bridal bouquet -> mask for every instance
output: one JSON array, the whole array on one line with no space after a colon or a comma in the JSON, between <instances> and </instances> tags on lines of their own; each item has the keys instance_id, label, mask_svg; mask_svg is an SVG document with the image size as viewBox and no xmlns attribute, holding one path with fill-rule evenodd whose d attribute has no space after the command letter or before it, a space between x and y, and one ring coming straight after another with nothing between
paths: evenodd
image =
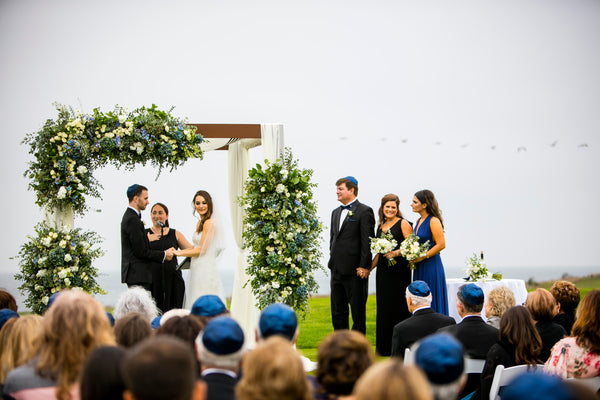
<instances>
[{"instance_id":1,"label":"bridal bouquet","mask_svg":"<svg viewBox=\"0 0 600 400\"><path fill-rule=\"evenodd\" d=\"M471 257L466 260L467 267L464 271L468 274L468 280L475 281L489 279L502 280L502 274L498 273L493 274L487 269L485 261L474 253Z\"/></svg>"},{"instance_id":2,"label":"bridal bouquet","mask_svg":"<svg viewBox=\"0 0 600 400\"><path fill-rule=\"evenodd\" d=\"M397 245L397 241L395 240L393 236L390 232L386 233L382 233L381 237L370 238L370 248L372 253L385 254L395 249ZM391 266L396 264L396 261L392 258L388 260L388 265Z\"/></svg>"},{"instance_id":3,"label":"bridal bouquet","mask_svg":"<svg viewBox=\"0 0 600 400\"><path fill-rule=\"evenodd\" d=\"M430 246L429 240L421 244L419 241L419 237L412 233L400 244L400 251L403 256L410 262L409 267L414 270L415 266L411 262L420 257L425 257L428 250L429 250Z\"/></svg>"}]
</instances>

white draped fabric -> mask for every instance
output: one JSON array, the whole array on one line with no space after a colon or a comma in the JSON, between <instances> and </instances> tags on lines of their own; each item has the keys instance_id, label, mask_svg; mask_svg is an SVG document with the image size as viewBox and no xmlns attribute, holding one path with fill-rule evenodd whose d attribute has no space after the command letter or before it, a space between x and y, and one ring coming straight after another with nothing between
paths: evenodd
<instances>
[{"instance_id":1,"label":"white draped fabric","mask_svg":"<svg viewBox=\"0 0 600 400\"><path fill-rule=\"evenodd\" d=\"M230 309L232 317L238 322L244 331L246 338L247 347L253 347L255 342L254 332L260 312L256 306L256 300L249 285L244 287L249 278L246 272L248 252L242 249L243 241L242 237L243 229L243 210L237 199L244 194L244 185L249 171L249 149L262 144L263 150L263 158L272 161L277 160L283 151L283 126L279 124L262 124L261 129L261 140L253 139L243 139L229 145L228 161L229 165L229 183L230 205L234 236L238 250L237 260Z\"/></svg>"}]
</instances>

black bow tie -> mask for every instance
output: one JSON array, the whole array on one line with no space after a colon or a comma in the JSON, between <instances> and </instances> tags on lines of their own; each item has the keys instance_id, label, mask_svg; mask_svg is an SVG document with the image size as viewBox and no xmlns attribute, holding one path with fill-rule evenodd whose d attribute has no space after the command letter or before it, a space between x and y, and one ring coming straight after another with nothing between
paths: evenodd
<instances>
[{"instance_id":1,"label":"black bow tie","mask_svg":"<svg viewBox=\"0 0 600 400\"><path fill-rule=\"evenodd\" d=\"M342 205L339 207L343 210L349 210L351 207L351 205Z\"/></svg>"}]
</instances>

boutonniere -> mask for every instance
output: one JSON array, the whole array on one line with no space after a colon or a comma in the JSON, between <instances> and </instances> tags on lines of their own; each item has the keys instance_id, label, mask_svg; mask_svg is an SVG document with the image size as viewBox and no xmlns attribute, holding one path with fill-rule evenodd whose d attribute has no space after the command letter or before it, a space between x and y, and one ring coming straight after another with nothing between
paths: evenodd
<instances>
[{"instance_id":1,"label":"boutonniere","mask_svg":"<svg viewBox=\"0 0 600 400\"><path fill-rule=\"evenodd\" d=\"M351 211L350 212L349 210L347 215L350 217L354 215L355 214Z\"/></svg>"}]
</instances>

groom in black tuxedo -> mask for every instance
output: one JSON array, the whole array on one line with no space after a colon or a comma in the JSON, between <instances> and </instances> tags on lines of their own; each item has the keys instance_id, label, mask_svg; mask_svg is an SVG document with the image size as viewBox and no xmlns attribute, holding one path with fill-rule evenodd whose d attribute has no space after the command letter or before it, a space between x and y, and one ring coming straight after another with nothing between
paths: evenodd
<instances>
[{"instance_id":1,"label":"groom in black tuxedo","mask_svg":"<svg viewBox=\"0 0 600 400\"><path fill-rule=\"evenodd\" d=\"M141 217L141 212L149 204L147 188L141 185L134 184L127 189L127 196L129 201L129 205L122 218L121 227L122 263L122 282L130 286L140 286L151 292L152 276L151 266L148 264L153 261L161 263L167 260L171 260L173 256L172 250L162 251L149 249L149 241Z\"/></svg>"},{"instance_id":2,"label":"groom in black tuxedo","mask_svg":"<svg viewBox=\"0 0 600 400\"><path fill-rule=\"evenodd\" d=\"M337 198L343 205L333 211L330 229L330 258L327 266L331 271L331 309L332 321L334 329L349 329L349 304L351 310L353 322L352 329L366 334L366 304L368 293L368 279L371 264L370 237L374 237L374 230L375 222L373 210L356 199L358 192L358 182L353 176L339 179L336 183Z\"/></svg>"}]
</instances>

